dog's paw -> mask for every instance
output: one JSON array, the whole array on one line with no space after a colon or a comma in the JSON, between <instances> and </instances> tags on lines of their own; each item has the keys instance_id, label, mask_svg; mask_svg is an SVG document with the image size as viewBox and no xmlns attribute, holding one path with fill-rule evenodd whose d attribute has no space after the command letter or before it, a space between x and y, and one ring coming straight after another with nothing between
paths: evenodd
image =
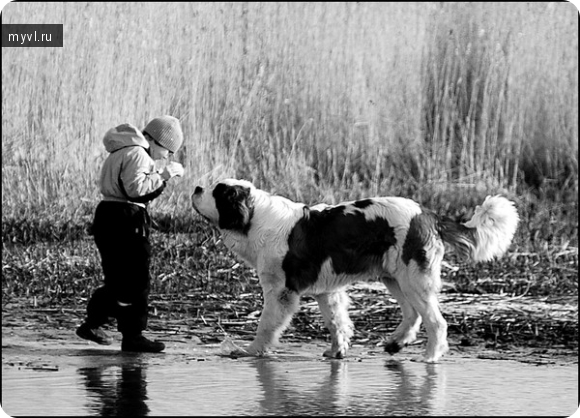
<instances>
[{"instance_id":1,"label":"dog's paw","mask_svg":"<svg viewBox=\"0 0 580 418\"><path fill-rule=\"evenodd\" d=\"M393 340L388 340L384 345L384 351L392 355L398 352L403 348L397 341Z\"/></svg>"},{"instance_id":2,"label":"dog's paw","mask_svg":"<svg viewBox=\"0 0 580 418\"><path fill-rule=\"evenodd\" d=\"M424 354L414 361L420 361L426 363L438 363L442 356L449 351L449 347L447 341L443 341L443 342L437 345L435 349L429 347Z\"/></svg>"},{"instance_id":3,"label":"dog's paw","mask_svg":"<svg viewBox=\"0 0 580 418\"><path fill-rule=\"evenodd\" d=\"M267 348L261 345L255 345L252 342L245 350L248 354L246 355L250 356L259 357L266 355Z\"/></svg>"},{"instance_id":4,"label":"dog's paw","mask_svg":"<svg viewBox=\"0 0 580 418\"><path fill-rule=\"evenodd\" d=\"M241 347L235 347L237 348L227 351L222 351L221 356L235 359L243 357L260 357L264 355L264 352L259 352L257 351L253 352L248 350Z\"/></svg>"},{"instance_id":5,"label":"dog's paw","mask_svg":"<svg viewBox=\"0 0 580 418\"><path fill-rule=\"evenodd\" d=\"M246 350L242 348L238 348L238 349L233 350L224 356L229 357L234 359L242 357L251 357L255 356L251 354Z\"/></svg>"},{"instance_id":6,"label":"dog's paw","mask_svg":"<svg viewBox=\"0 0 580 418\"><path fill-rule=\"evenodd\" d=\"M440 359L440 357L430 357L422 355L423 356L418 356L411 358L411 361L414 362L420 362L430 364L438 363Z\"/></svg>"},{"instance_id":7,"label":"dog's paw","mask_svg":"<svg viewBox=\"0 0 580 418\"><path fill-rule=\"evenodd\" d=\"M324 350L323 356L325 357L337 359L342 359L346 357L347 349L343 348L344 349L332 349L332 348L325 351Z\"/></svg>"}]
</instances>

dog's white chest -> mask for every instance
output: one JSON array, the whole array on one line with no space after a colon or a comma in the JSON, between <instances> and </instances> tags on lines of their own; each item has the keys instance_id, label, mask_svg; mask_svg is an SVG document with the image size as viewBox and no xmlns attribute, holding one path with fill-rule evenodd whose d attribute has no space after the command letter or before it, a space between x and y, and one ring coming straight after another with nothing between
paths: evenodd
<instances>
[{"instance_id":1,"label":"dog's white chest","mask_svg":"<svg viewBox=\"0 0 580 418\"><path fill-rule=\"evenodd\" d=\"M247 237L243 236L240 234L233 234L224 234L224 243L228 249L233 252L243 260L251 267L256 268L257 264L257 253L253 245L249 242Z\"/></svg>"}]
</instances>

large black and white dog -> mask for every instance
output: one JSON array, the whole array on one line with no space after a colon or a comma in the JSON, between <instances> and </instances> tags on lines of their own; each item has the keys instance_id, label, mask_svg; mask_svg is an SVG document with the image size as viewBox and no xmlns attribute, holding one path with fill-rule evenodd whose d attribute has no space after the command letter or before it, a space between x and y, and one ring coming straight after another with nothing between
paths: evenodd
<instances>
[{"instance_id":1,"label":"large black and white dog","mask_svg":"<svg viewBox=\"0 0 580 418\"><path fill-rule=\"evenodd\" d=\"M446 242L465 256L478 262L503 255L511 243L519 218L513 203L501 196L488 196L482 205L477 207L471 220L463 224L424 209L414 201L399 197L377 197L331 206L322 204L310 207L266 192L243 180L225 179L206 189L197 186L192 196L193 208L221 230L226 246L257 270L264 297L264 305L256 337L246 350L249 355L261 355L276 342L298 308L300 295L309 294L315 297L331 336L331 347L323 353L327 357L340 358L345 357L354 328L347 311L349 302L345 289L351 283L362 280L382 280L401 307L403 320L387 341L384 349L393 354L415 340L422 320L429 336L423 361L435 362L448 350L447 325L439 309L437 295L441 287L440 270Z\"/></svg>"}]
</instances>

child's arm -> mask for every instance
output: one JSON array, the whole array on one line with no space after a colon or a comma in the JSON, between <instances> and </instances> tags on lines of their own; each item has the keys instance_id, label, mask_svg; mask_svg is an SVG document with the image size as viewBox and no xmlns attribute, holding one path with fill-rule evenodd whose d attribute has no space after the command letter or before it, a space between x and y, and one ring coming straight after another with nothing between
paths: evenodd
<instances>
[{"instance_id":1,"label":"child's arm","mask_svg":"<svg viewBox=\"0 0 580 418\"><path fill-rule=\"evenodd\" d=\"M146 203L156 198L162 193L166 186L166 181L159 172L155 170L152 161L144 149L140 147L133 147L124 159L119 175L119 185L128 200L140 203Z\"/></svg>"}]
</instances>

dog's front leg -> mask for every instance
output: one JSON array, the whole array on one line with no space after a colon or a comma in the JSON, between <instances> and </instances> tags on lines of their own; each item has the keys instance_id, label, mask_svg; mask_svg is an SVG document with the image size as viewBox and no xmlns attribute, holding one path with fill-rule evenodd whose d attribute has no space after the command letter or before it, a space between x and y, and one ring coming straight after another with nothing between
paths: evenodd
<instances>
[{"instance_id":1,"label":"dog's front leg","mask_svg":"<svg viewBox=\"0 0 580 418\"><path fill-rule=\"evenodd\" d=\"M324 352L322 356L341 359L345 357L349 348L350 340L353 334L353 325L348 313L349 297L343 289L332 293L316 295L315 297L318 303L326 325L330 332L331 336L331 348Z\"/></svg>"},{"instance_id":2,"label":"dog's front leg","mask_svg":"<svg viewBox=\"0 0 580 418\"><path fill-rule=\"evenodd\" d=\"M299 295L295 292L284 287L276 286L271 286L267 284L263 284L264 296L264 307L260 318L256 337L247 350L249 354L258 356L264 354L270 346L277 344L279 337L290 322L293 315L299 308Z\"/></svg>"}]
</instances>

